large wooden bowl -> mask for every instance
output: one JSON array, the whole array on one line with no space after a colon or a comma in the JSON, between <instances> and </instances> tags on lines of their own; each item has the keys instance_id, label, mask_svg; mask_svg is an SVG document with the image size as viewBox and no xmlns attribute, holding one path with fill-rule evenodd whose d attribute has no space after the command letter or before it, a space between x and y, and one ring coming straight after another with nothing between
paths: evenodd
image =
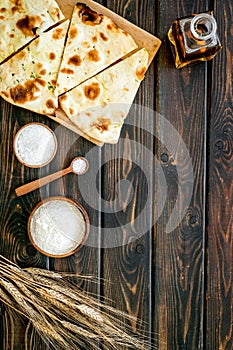
<instances>
[{"instance_id":1,"label":"large wooden bowl","mask_svg":"<svg viewBox=\"0 0 233 350\"><path fill-rule=\"evenodd\" d=\"M87 239L89 233L90 227L90 223L88 215L85 209L79 204L73 200L66 197L60 196L53 196L55 197L50 197L38 203L31 213L29 217L27 226L28 234L31 244L41 253L49 257L58 258L62 258L67 257L74 254L75 253L81 248ZM34 215L38 208L39 208L44 204L48 202L55 200L59 200L67 202L71 204L79 210L83 216L85 223L85 231L84 236L80 244L79 242L76 247L66 253L59 254L55 254L49 253L45 251L40 247L36 244L32 236L31 227L31 223Z\"/></svg>"}]
</instances>

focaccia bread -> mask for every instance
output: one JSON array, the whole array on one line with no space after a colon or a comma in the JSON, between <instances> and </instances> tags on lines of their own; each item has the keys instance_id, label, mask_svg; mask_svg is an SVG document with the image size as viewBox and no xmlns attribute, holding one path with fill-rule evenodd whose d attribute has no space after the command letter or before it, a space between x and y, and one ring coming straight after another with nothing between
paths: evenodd
<instances>
[{"instance_id":1,"label":"focaccia bread","mask_svg":"<svg viewBox=\"0 0 233 350\"><path fill-rule=\"evenodd\" d=\"M59 97L59 105L73 123L86 134L99 141L109 143L117 143L123 123L129 111L141 82L147 69L148 61L148 53L144 48L129 57L114 65L70 91Z\"/></svg>"},{"instance_id":2,"label":"focaccia bread","mask_svg":"<svg viewBox=\"0 0 233 350\"><path fill-rule=\"evenodd\" d=\"M65 21L64 23L45 33L33 41L29 45L0 66L0 94L4 99L13 104L41 114L49 115L53 115L58 105L58 100L54 93L56 83L64 47L64 43L66 35L68 29L69 21Z\"/></svg>"},{"instance_id":3,"label":"focaccia bread","mask_svg":"<svg viewBox=\"0 0 233 350\"><path fill-rule=\"evenodd\" d=\"M137 46L132 37L127 33L118 27L111 19L104 15L98 14L85 5L83 4L77 4L73 12L66 45L57 83L57 87L55 94L59 95L73 88L98 73L130 52L136 49Z\"/></svg>"},{"instance_id":4,"label":"focaccia bread","mask_svg":"<svg viewBox=\"0 0 233 350\"><path fill-rule=\"evenodd\" d=\"M0 63L23 46L28 43L39 34L58 22L64 18L64 17L55 0L1 0L0 7L0 31L1 35L0 40Z\"/></svg>"}]
</instances>

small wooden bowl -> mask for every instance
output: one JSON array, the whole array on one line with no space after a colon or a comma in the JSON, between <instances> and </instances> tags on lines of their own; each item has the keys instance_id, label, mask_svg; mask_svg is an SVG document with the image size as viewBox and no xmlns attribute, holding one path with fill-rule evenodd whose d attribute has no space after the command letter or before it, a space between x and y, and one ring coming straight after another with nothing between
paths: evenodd
<instances>
[{"instance_id":1,"label":"small wooden bowl","mask_svg":"<svg viewBox=\"0 0 233 350\"><path fill-rule=\"evenodd\" d=\"M50 197L38 203L31 213L28 220L27 228L29 239L32 245L41 253L49 257L56 258L62 258L67 257L74 254L75 253L81 248L87 239L90 229L90 223L88 215L85 209L79 204L73 200L70 199L66 197L60 196L53 196L55 197ZM55 254L47 252L37 245L34 240L32 236L31 227L31 223L33 219L33 217L38 208L39 208L43 205L48 202L52 201L54 200L58 200L67 202L71 204L76 208L77 208L82 215L84 219L85 225L85 231L84 236L81 242L77 244L77 246L71 250L67 251L69 252L59 254Z\"/></svg>"},{"instance_id":2,"label":"small wooden bowl","mask_svg":"<svg viewBox=\"0 0 233 350\"><path fill-rule=\"evenodd\" d=\"M47 165L51 162L55 155L57 151L57 139L55 133L46 125L42 123L36 122L32 122L25 125L18 130L14 138L13 147L15 155L19 162L28 167L33 168L40 168ZM50 132L53 137L54 145L54 149L52 154L50 158L45 162L37 165L38 164L35 165L27 163L22 159L18 153L17 148L17 144L18 138L23 131L28 127L32 126L33 125L38 125L46 129Z\"/></svg>"}]
</instances>

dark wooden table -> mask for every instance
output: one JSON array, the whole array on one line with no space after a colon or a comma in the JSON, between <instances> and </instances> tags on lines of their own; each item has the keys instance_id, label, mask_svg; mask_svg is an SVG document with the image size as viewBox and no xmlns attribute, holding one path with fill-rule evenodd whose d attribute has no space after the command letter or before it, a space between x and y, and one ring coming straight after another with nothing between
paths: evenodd
<instances>
[{"instance_id":1,"label":"dark wooden table","mask_svg":"<svg viewBox=\"0 0 233 350\"><path fill-rule=\"evenodd\" d=\"M104 299L110 298L113 305L137 317L139 322L131 325L134 331L143 331L160 350L184 349L233 350L233 218L232 214L233 128L232 101L233 4L231 0L214 1L130 0L108 0L101 3L163 40L162 45L142 84L129 117L122 131L119 144L100 148L47 118L10 105L0 100L1 122L1 238L0 253L24 267L34 266L97 276L99 284L86 283L82 285L84 290L95 292ZM91 224L90 236L94 243L84 246L77 254L65 259L49 259L37 252L29 242L26 228L28 217L32 209L41 199L56 195L64 195L81 203L89 213ZM166 34L174 18L213 9L217 20L223 49L212 62L195 64L180 70L176 70ZM50 165L40 170L34 170L21 166L14 155L12 141L17 130L23 125L32 121L40 121L50 126L57 134L59 152ZM94 178L86 176L79 184L76 176L71 174L41 189L17 199L14 191L16 187L68 165L73 156L78 154L86 155L90 162L90 168L97 170ZM2 306L0 318L1 335L0 349L25 349L25 333L30 342L30 350L45 349L40 340L28 329L25 320L9 317ZM176 228L175 222L168 224L177 202L181 209L188 206ZM105 241L108 231L112 236L111 244ZM147 321L143 327L140 319Z\"/></svg>"}]
</instances>

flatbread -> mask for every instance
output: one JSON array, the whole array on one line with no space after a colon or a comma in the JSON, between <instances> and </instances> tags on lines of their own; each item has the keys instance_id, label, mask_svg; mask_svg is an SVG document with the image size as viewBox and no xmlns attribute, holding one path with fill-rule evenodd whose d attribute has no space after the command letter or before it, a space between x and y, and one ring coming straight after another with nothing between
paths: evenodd
<instances>
[{"instance_id":1,"label":"flatbread","mask_svg":"<svg viewBox=\"0 0 233 350\"><path fill-rule=\"evenodd\" d=\"M109 143L117 143L123 123L129 111L141 82L147 69L148 61L148 53L144 48L129 57L105 70L94 77L88 80L72 90L59 97L59 105L73 123L82 131L91 137L99 141Z\"/></svg>"},{"instance_id":2,"label":"flatbread","mask_svg":"<svg viewBox=\"0 0 233 350\"><path fill-rule=\"evenodd\" d=\"M95 75L130 52L138 47L131 36L117 26L109 17L96 13L84 4L77 4L73 12L71 23L68 34L68 37L60 70L55 94L59 95L73 88L89 78Z\"/></svg>"},{"instance_id":3,"label":"flatbread","mask_svg":"<svg viewBox=\"0 0 233 350\"><path fill-rule=\"evenodd\" d=\"M39 34L58 22L64 18L64 17L55 0L1 0L0 9L0 31L1 35L0 40L0 63L23 46L28 43Z\"/></svg>"},{"instance_id":4,"label":"flatbread","mask_svg":"<svg viewBox=\"0 0 233 350\"><path fill-rule=\"evenodd\" d=\"M4 99L13 104L41 114L50 115L54 115L58 102L57 98L54 94L55 87L64 47L64 43L70 21L66 21L50 31L45 33L33 41L29 45L0 66L0 94Z\"/></svg>"}]
</instances>

